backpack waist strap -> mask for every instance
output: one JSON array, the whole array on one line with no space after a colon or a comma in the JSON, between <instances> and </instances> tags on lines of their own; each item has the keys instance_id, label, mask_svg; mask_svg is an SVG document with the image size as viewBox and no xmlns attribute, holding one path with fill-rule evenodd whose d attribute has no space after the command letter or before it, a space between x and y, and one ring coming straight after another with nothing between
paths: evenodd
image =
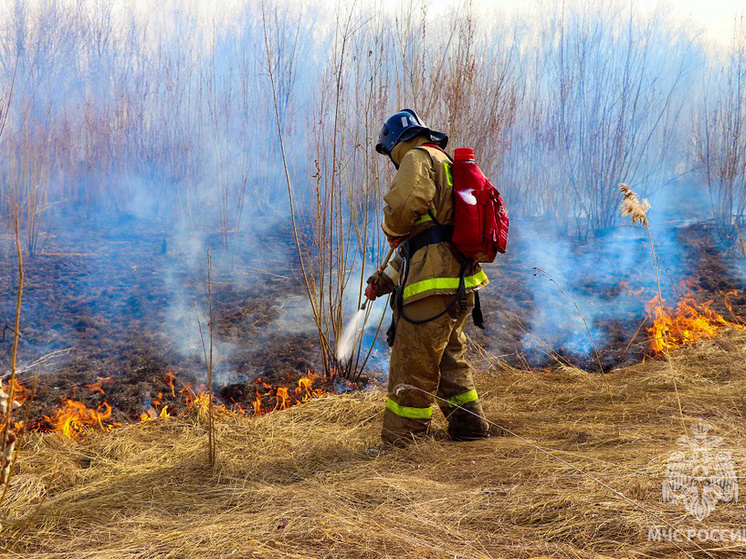
<instances>
[{"instance_id":1,"label":"backpack waist strap","mask_svg":"<svg viewBox=\"0 0 746 559\"><path fill-rule=\"evenodd\" d=\"M407 241L405 247L405 258L409 259L420 249L426 246L442 242L450 242L453 234L453 225L435 225L426 229Z\"/></svg>"}]
</instances>

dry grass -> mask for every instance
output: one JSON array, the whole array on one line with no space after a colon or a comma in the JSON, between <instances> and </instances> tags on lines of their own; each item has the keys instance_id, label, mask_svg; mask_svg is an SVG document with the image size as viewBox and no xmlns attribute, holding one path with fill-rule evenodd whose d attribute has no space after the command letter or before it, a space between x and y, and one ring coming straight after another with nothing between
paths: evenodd
<instances>
[{"instance_id":1,"label":"dry grass","mask_svg":"<svg viewBox=\"0 0 746 559\"><path fill-rule=\"evenodd\" d=\"M451 443L439 438L369 458L363 450L377 444L384 398L381 390L363 394L332 396L258 418L233 417L216 422L216 437L221 449L214 471L205 466L206 429L184 418L133 425L77 443L53 434L29 436L24 442L23 458L4 505L2 542L12 544L20 529L29 528L6 556L30 558L64 557L139 558L164 557L574 557L687 556L672 543L647 542L647 529L660 524L635 505L513 437L499 437L472 443ZM746 525L746 514L740 504L722 504L701 524L675 506L661 502L661 487L667 458L683 433L671 370L677 379L687 425L702 417L731 451L737 471L746 463L746 398L746 334L729 331L716 340L672 354L672 368L657 360L608 374L605 379L569 368L551 373L522 372L502 367L497 376L480 374L478 382L488 416L607 483L658 516L681 528L728 528ZM608 382L623 415L617 425L604 382ZM742 556L743 549L720 550L710 556ZM695 556L706 556L692 544L680 544ZM33 516L44 494L48 498Z\"/></svg>"}]
</instances>

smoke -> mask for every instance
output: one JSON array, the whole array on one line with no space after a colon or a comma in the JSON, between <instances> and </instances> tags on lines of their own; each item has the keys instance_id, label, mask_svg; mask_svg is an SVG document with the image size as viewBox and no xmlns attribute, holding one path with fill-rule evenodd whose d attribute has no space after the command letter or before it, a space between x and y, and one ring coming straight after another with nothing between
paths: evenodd
<instances>
[{"instance_id":1,"label":"smoke","mask_svg":"<svg viewBox=\"0 0 746 559\"><path fill-rule=\"evenodd\" d=\"M534 309L529 323L531 332L524 337L524 346L529 350L538 350L538 344L580 355L589 354L593 344L586 329L586 324L597 347L605 342L601 328L608 320L625 317L640 310L640 300L632 296L629 290L615 289L640 265L652 265L652 260L646 252L646 240L641 233L628 229L614 232L594 241L585 251L567 239L548 240L533 224L521 227L522 242L519 249L525 262L547 272L548 276L542 273L533 273L528 285L531 291ZM651 278L646 274L640 279L649 287Z\"/></svg>"},{"instance_id":2,"label":"smoke","mask_svg":"<svg viewBox=\"0 0 746 559\"><path fill-rule=\"evenodd\" d=\"M582 356L609 343L608 324L615 321L637 324L645 317L645 303L656 296L657 284L654 260L646 230L641 226L625 224L583 239L573 235L558 237L536 220L519 219L515 222L513 244L507 265L524 277L532 300L532 307L525 320L529 330L522 339L525 351L544 353L548 347ZM654 247L657 255L663 296L670 301L676 299L679 286L687 277L686 255L690 248L682 244L678 236L683 226L704 221L708 215L701 193L690 181L676 181L648 194L652 207L648 214ZM536 272L535 267L547 273Z\"/></svg>"},{"instance_id":3,"label":"smoke","mask_svg":"<svg viewBox=\"0 0 746 559\"><path fill-rule=\"evenodd\" d=\"M209 243L221 320L215 341L216 377L223 384L267 372L246 348L267 346L280 339L314 339L316 327L298 269L288 217L289 207L275 118L279 116L298 215L304 216L300 240L310 247L317 233L313 214L324 172L351 203L335 208L334 219L349 220L351 253L373 246L381 234L376 219L359 216L378 212L388 183L372 144L385 114L412 105L436 128L450 127L454 145L473 145L514 215L510 253L500 265L520 277L532 303L520 312L530 331L521 342L528 352L544 344L581 355L591 350L585 323L599 346L607 342L606 322L636 317L655 286L654 267L645 231L615 222L615 184L625 179L652 199L651 224L666 288L682 279L682 247L673 228L702 219L707 208L698 189L683 181L666 183L688 166L689 115L701 101L697 85L709 76L705 56L677 22L629 15L626 2L608 2L615 9L590 11L558 4L531 19L470 18L466 10L438 7L433 17L418 10L408 13L365 3L350 13L348 29L329 13L338 8L314 2L300 9L286 2L268 3L265 21L259 6L237 0L212 13L199 2L175 3L151 11L103 2L0 2L7 17L0 33L0 109L9 122L0 139L0 213L6 218L16 202L24 214L24 240L38 227L42 257L28 269L65 284L80 299L60 310L53 304L62 294L28 290L25 317L33 326L21 348L30 356L62 347L67 337L82 346L92 343L78 315L105 316L108 325L122 325L121 342L152 334L167 361L203 367L207 331L206 252ZM386 307L376 303L363 329L353 287L344 300L346 327L338 345L339 359L348 358L362 334L361 348L370 346ZM370 360L375 368L385 368L388 354L379 338ZM48 253L78 254L72 272L62 256L57 262ZM353 200L365 183L368 208ZM338 87L340 114L334 114L331 93ZM157 326L140 323L147 314L156 316ZM555 281L533 273L534 266L547 271ZM0 318L11 316L10 306L0 308ZM237 308L229 324L223 315Z\"/></svg>"}]
</instances>

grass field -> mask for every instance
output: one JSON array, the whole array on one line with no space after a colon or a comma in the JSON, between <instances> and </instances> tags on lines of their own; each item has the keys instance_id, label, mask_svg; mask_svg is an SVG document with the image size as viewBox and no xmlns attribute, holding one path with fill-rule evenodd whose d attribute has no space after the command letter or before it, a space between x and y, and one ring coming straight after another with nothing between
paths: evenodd
<instances>
[{"instance_id":1,"label":"grass field","mask_svg":"<svg viewBox=\"0 0 746 559\"><path fill-rule=\"evenodd\" d=\"M738 472L746 457L746 359L746 334L732 330L711 341L672 354L671 363L651 361L602 376L571 369L536 372L501 368L497 374L479 372L478 383L488 418L530 441L507 435L467 444L444 441L441 419L432 438L403 450L365 453L377 445L384 398L383 391L328 396L285 411L254 418L232 417L217 422L218 460L214 472L206 468L206 431L197 417L183 417L127 426L109 433L91 434L80 444L55 433L29 435L24 442L16 474L3 508L3 538L6 556L30 558L281 557L743 557L744 549L736 543L648 541L649 529L729 529L744 526L746 515L740 503L722 503L702 522L688 515L680 504L662 502L661 491L669 455L679 448L675 440L701 419L711 425L711 435L721 436Z\"/></svg>"}]
</instances>

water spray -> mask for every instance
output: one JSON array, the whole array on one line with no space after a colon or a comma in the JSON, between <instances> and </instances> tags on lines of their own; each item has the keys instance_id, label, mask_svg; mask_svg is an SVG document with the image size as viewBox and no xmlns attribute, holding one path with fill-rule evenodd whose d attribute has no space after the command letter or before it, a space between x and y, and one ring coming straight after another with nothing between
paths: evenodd
<instances>
[{"instance_id":1,"label":"water spray","mask_svg":"<svg viewBox=\"0 0 746 559\"><path fill-rule=\"evenodd\" d=\"M337 359L340 363L346 361L352 354L355 339L364 321L366 307L369 300L366 298L359 309L345 327L343 335L340 340L337 347ZM392 247L389 251L380 267L381 271L385 268L393 254L394 248Z\"/></svg>"}]
</instances>

